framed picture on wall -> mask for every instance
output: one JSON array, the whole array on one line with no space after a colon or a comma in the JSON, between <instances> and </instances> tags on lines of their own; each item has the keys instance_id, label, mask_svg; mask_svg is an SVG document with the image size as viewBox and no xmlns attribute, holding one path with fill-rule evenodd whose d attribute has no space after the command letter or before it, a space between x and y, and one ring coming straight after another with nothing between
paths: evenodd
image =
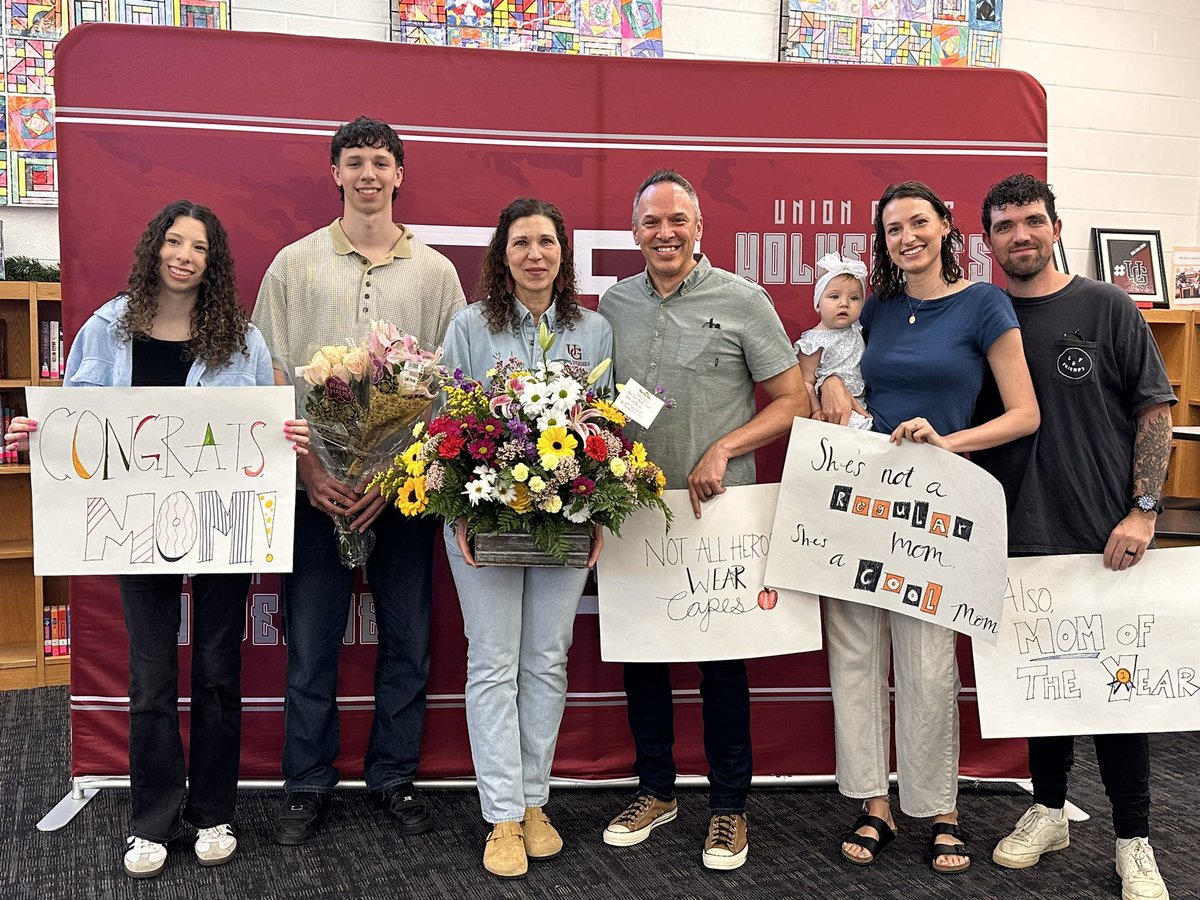
<instances>
[{"instance_id":1,"label":"framed picture on wall","mask_svg":"<svg viewBox=\"0 0 1200 900\"><path fill-rule=\"evenodd\" d=\"M1053 248L1053 263L1056 270L1064 274L1070 274L1065 249L1061 238L1055 241Z\"/></svg>"},{"instance_id":2,"label":"framed picture on wall","mask_svg":"<svg viewBox=\"0 0 1200 900\"><path fill-rule=\"evenodd\" d=\"M1097 279L1119 286L1142 307L1169 308L1172 291L1166 277L1160 232L1156 230L1139 230L1092 228L1092 235L1097 261Z\"/></svg>"},{"instance_id":3,"label":"framed picture on wall","mask_svg":"<svg viewBox=\"0 0 1200 900\"><path fill-rule=\"evenodd\" d=\"M1174 300L1177 304L1190 305L1200 305L1200 247L1174 247L1172 252L1173 260L1173 272Z\"/></svg>"}]
</instances>

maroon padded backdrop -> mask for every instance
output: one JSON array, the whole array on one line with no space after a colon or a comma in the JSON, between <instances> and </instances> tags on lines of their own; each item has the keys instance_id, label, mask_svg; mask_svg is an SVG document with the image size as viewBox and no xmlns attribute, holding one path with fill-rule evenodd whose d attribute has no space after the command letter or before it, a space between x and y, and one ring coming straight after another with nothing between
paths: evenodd
<instances>
[{"instance_id":1,"label":"maroon padded backdrop","mask_svg":"<svg viewBox=\"0 0 1200 900\"><path fill-rule=\"evenodd\" d=\"M834 247L866 258L873 202L890 182L922 178L952 203L968 242L963 258L970 278L992 280L994 268L981 239L977 205L990 184L1015 170L1046 175L1045 93L1031 77L1017 72L624 59L438 48L358 41L101 24L74 28L61 43L56 63L64 317L68 335L124 284L134 246L145 224L164 203L182 196L213 207L231 233L243 301L251 307L264 270L279 248L339 216L340 203L329 173L328 142L337 125L363 113L392 122L405 140L407 162L396 217L451 257L468 287L478 274L480 238L515 196L539 195L563 208L589 306L612 280L643 266L629 233L632 193L647 173L663 165L680 169L699 190L705 224L702 247L713 263L765 284L792 338L815 321L811 300L815 259ZM77 578L72 584L73 653L71 696L74 776L127 773L126 639L113 578ZM827 775L833 772L832 719L823 653L751 661L756 773L766 775ZM599 661L597 618L580 614L569 669L570 693L554 770L557 775L598 778L629 775L632 753L625 720L620 667ZM284 662L277 579L265 576L251 591L244 648L243 776L279 777ZM422 777L464 776L472 773L462 705L466 647L452 581L439 547L435 583L430 701L421 762ZM343 776L359 777L371 713L374 626L368 585L358 584L347 629L340 678ZM978 776L1024 775L1024 743L979 740L968 648L963 643L963 774ZM696 667L680 666L677 670L677 757L682 773L703 773ZM777 445L759 453L760 480L778 479L784 449Z\"/></svg>"}]
</instances>

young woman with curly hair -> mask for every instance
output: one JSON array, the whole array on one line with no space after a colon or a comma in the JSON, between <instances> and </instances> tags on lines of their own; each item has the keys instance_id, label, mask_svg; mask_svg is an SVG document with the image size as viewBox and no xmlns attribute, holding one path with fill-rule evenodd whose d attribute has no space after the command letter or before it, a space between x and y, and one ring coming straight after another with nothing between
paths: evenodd
<instances>
[{"instance_id":1,"label":"young woman with curly hair","mask_svg":"<svg viewBox=\"0 0 1200 900\"><path fill-rule=\"evenodd\" d=\"M964 242L947 205L926 184L912 181L888 186L879 201L875 218L875 266L869 282L872 290L860 317L867 346L860 364L866 388L866 410L851 397L836 376L825 381L820 394L827 421L845 424L852 409L873 416L875 431L890 435L892 442L925 442L959 454L1003 444L1037 430L1040 419L1015 313L1006 294L994 285L966 280L958 260ZM971 862L964 834L958 827L957 790L959 739L956 633L943 626L863 604L826 599L824 613L834 711L837 779L842 794L863 801L862 814L842 841L841 853L850 863L869 865L893 839L895 825L889 805L889 667L895 677L895 737L900 808L907 816L933 819L928 856L935 873L965 871ZM1004 402L1003 414L972 428L972 413L987 369L994 376Z\"/></svg>"},{"instance_id":2,"label":"young woman with curly hair","mask_svg":"<svg viewBox=\"0 0 1200 900\"><path fill-rule=\"evenodd\" d=\"M124 853L124 870L135 879L157 876L165 866L168 842L178 836L186 822L198 829L194 852L202 865L219 865L233 857L238 843L232 829L240 749L240 671L246 597L252 574L198 574L191 579L194 619L191 646L192 667L189 764L186 773L178 715L178 632L180 627L182 574L118 575L129 639L131 826ZM270 355L261 336L239 305L228 238L217 217L207 208L181 199L167 206L149 223L137 246L126 292L105 303L83 326L72 344L63 383L68 387L249 386L274 384ZM25 449L37 422L19 417L5 436L7 445ZM298 454L307 453L308 433L304 420L288 420L282 430Z\"/></svg>"},{"instance_id":3,"label":"young woman with curly hair","mask_svg":"<svg viewBox=\"0 0 1200 900\"><path fill-rule=\"evenodd\" d=\"M485 869L496 877L519 878L527 872L527 859L547 859L560 853L563 841L542 809L548 801L550 771L565 702L567 657L587 568L499 566L478 567L466 537L466 521L445 532L447 552L461 607L468 641L466 716L483 817L493 826L482 856ZM603 317L578 305L572 254L560 211L553 205L531 197L515 200L502 211L488 249L477 291L477 301L454 315L444 341L445 365L481 382L498 359L519 358L530 364L542 361L536 333L542 323L556 336L549 357L589 368L612 356L612 329ZM588 565L594 564L604 541L598 527ZM611 389L611 374L600 383Z\"/></svg>"}]
</instances>

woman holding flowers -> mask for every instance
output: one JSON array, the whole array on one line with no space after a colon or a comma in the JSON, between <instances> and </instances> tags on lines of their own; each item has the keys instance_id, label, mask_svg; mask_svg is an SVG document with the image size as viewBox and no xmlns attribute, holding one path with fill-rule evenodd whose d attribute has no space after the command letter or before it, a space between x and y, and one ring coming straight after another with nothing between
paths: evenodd
<instances>
[{"instance_id":1,"label":"woman holding flowers","mask_svg":"<svg viewBox=\"0 0 1200 900\"><path fill-rule=\"evenodd\" d=\"M120 575L118 580L129 638L131 827L124 849L124 870L133 878L156 877L165 866L168 844L189 823L199 831L193 848L201 865L228 863L238 847L233 828L240 751L241 647L251 573L199 574L191 579L193 605L190 758L186 773L178 714L178 635L181 619L182 574ZM150 222L137 245L126 292L102 305L81 328L71 348L63 383L68 387L219 386L274 385L270 355L263 339L239 304L228 236L212 210L181 199L166 206ZM307 452L308 430L305 420L282 422L282 435L300 455ZM5 437L7 445L25 449L37 422L18 416Z\"/></svg>"},{"instance_id":2,"label":"woman holding flowers","mask_svg":"<svg viewBox=\"0 0 1200 900\"><path fill-rule=\"evenodd\" d=\"M573 638L573 623L588 569L564 567L477 566L468 539L465 518L446 530L447 552L460 601L468 644L466 715L483 816L493 827L482 856L485 870L502 878L520 878L527 872L527 859L546 859L558 855L563 841L542 810L548 800L550 771L565 701L567 654ZM542 359L542 346L549 344L548 359L587 370L609 359L612 351L612 329L602 317L578 305L572 254L560 211L553 205L530 197L513 201L502 211L483 264L476 301L454 316L444 342L446 368L485 383L500 362L516 357L530 367ZM444 459L452 451L473 455L480 463L466 489L472 504L496 489L498 469L512 471L512 483L503 489L509 506L519 512L540 501L543 512L561 512L563 498L537 482L568 478L573 493L586 494L588 487L577 460L588 444L568 426L578 387L564 379L517 398L527 410L538 407L541 435L536 444L522 449L519 441L491 442L486 427L474 429L474 438L458 448L459 434L446 434L438 451ZM603 545L602 529L597 526L588 566L594 565ZM546 477L530 474L535 467L543 470L548 453L556 462ZM580 523L590 518L586 506L574 515ZM611 387L611 374L600 382Z\"/></svg>"}]
</instances>

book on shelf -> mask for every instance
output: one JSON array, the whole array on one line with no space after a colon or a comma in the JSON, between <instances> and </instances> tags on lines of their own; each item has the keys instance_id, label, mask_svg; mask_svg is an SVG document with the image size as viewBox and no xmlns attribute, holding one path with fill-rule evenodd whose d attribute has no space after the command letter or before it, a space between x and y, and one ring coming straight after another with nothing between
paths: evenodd
<instances>
[{"instance_id":1,"label":"book on shelf","mask_svg":"<svg viewBox=\"0 0 1200 900\"><path fill-rule=\"evenodd\" d=\"M50 360L49 364L50 374L50 378L55 379L59 378L61 373L60 362L60 348L61 344L60 323L56 320L50 320Z\"/></svg>"},{"instance_id":2,"label":"book on shelf","mask_svg":"<svg viewBox=\"0 0 1200 900\"><path fill-rule=\"evenodd\" d=\"M65 349L63 329L60 324L58 340L58 355L60 362L59 374L58 377L60 378L64 377L67 360Z\"/></svg>"},{"instance_id":3,"label":"book on shelf","mask_svg":"<svg viewBox=\"0 0 1200 900\"><path fill-rule=\"evenodd\" d=\"M0 379L8 378L8 324L6 320L0 318Z\"/></svg>"},{"instance_id":4,"label":"book on shelf","mask_svg":"<svg viewBox=\"0 0 1200 900\"><path fill-rule=\"evenodd\" d=\"M60 655L59 643L60 641L60 628L58 615L56 606L50 606L51 651L49 655L56 656Z\"/></svg>"},{"instance_id":5,"label":"book on shelf","mask_svg":"<svg viewBox=\"0 0 1200 900\"><path fill-rule=\"evenodd\" d=\"M39 351L40 376L44 378L50 378L49 362L50 358L50 333L48 320L41 320L39 324Z\"/></svg>"},{"instance_id":6,"label":"book on shelf","mask_svg":"<svg viewBox=\"0 0 1200 900\"><path fill-rule=\"evenodd\" d=\"M43 607L43 638L44 656L50 656L53 654L52 608L49 604Z\"/></svg>"}]
</instances>

